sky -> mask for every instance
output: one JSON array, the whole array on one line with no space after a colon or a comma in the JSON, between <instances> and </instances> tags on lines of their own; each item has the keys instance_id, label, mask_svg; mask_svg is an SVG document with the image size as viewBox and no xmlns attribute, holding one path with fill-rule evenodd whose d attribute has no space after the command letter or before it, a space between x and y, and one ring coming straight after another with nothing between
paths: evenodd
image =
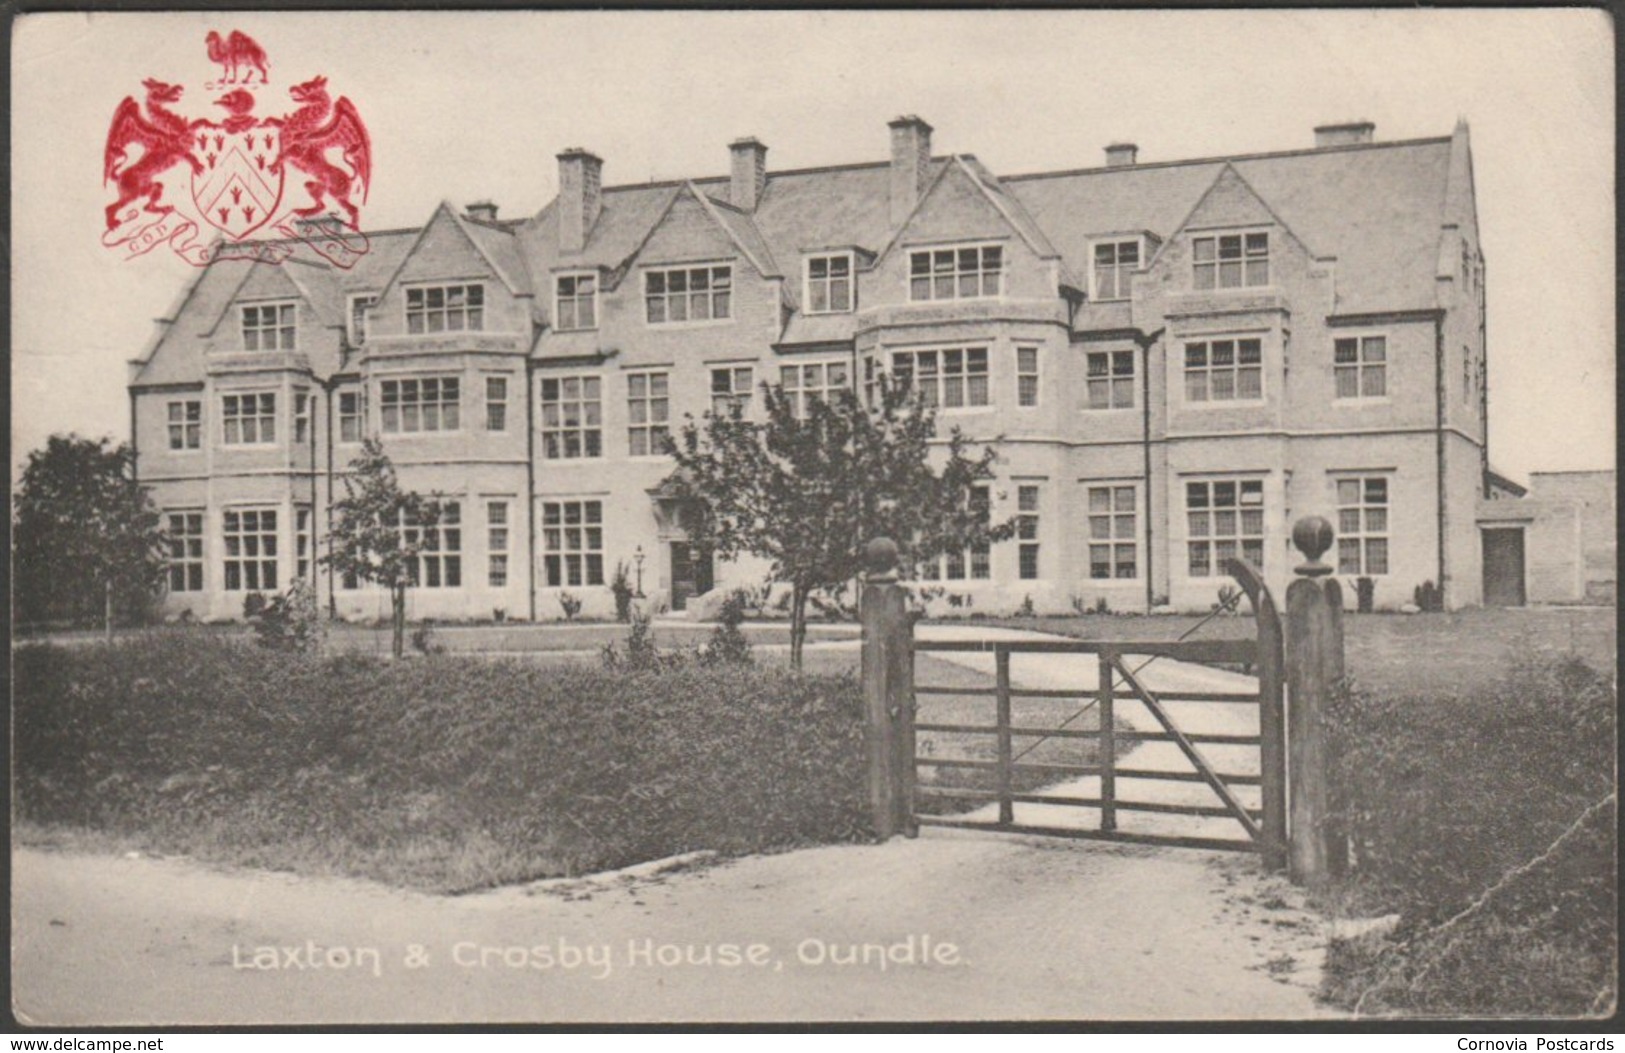
<instances>
[{"instance_id":1,"label":"sky","mask_svg":"<svg viewBox=\"0 0 1625 1053\"><path fill-rule=\"evenodd\" d=\"M973 152L997 174L1098 166L1107 142L1135 141L1142 162L1312 147L1315 124L1373 120L1379 141L1448 135L1459 117L1469 120L1487 275L1491 461L1516 479L1532 471L1614 466L1614 91L1611 23L1595 10L1453 11L513 12L45 13L20 16L12 41L12 468L53 432L127 437L127 360L142 355L193 269L162 251L126 260L99 243L111 194L101 183L102 154L113 110L148 77L192 86L177 108L190 116L207 112L205 33L241 28L266 48L272 73L260 113L276 113L287 86L319 74L357 106L372 136L375 178L362 218L367 229L422 225L440 201L496 200L504 218L535 213L556 193L556 153L580 145L604 157L606 184L726 174L728 141L751 134L769 145L769 170L885 160L890 118L914 112L934 125L934 152Z\"/></svg>"}]
</instances>

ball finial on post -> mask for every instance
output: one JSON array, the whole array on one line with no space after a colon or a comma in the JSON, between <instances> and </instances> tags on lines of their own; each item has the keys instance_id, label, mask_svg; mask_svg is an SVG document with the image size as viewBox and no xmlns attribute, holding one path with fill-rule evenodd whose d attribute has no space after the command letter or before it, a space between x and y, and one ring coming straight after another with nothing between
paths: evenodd
<instances>
[{"instance_id":1,"label":"ball finial on post","mask_svg":"<svg viewBox=\"0 0 1625 1053\"><path fill-rule=\"evenodd\" d=\"M1319 577L1331 574L1334 568L1319 561L1320 557L1329 550L1334 540L1334 531L1329 521L1317 514L1300 518L1293 527L1292 536L1293 544L1308 560L1295 569L1297 574L1309 577Z\"/></svg>"},{"instance_id":2,"label":"ball finial on post","mask_svg":"<svg viewBox=\"0 0 1625 1053\"><path fill-rule=\"evenodd\" d=\"M864 559L867 581L876 583L897 581L898 577L899 550L897 544L889 538L879 537L867 542L864 551Z\"/></svg>"}]
</instances>

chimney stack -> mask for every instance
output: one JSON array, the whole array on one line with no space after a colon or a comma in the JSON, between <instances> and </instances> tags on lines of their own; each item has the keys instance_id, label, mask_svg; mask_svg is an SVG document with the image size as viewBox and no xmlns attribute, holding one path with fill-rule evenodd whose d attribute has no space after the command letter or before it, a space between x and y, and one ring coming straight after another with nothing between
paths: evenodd
<instances>
[{"instance_id":1,"label":"chimney stack","mask_svg":"<svg viewBox=\"0 0 1625 1053\"><path fill-rule=\"evenodd\" d=\"M1134 165L1137 161L1137 144L1126 142L1119 142L1105 146L1106 167L1121 167Z\"/></svg>"},{"instance_id":2,"label":"chimney stack","mask_svg":"<svg viewBox=\"0 0 1625 1053\"><path fill-rule=\"evenodd\" d=\"M601 210L601 177L603 162L599 157L581 148L570 148L557 155L559 166L558 224L560 248L564 253L577 253L584 249L587 237Z\"/></svg>"},{"instance_id":3,"label":"chimney stack","mask_svg":"<svg viewBox=\"0 0 1625 1053\"><path fill-rule=\"evenodd\" d=\"M465 208L465 213L468 218L478 221L489 223L493 223L497 221L498 207L493 201L486 199L468 204Z\"/></svg>"},{"instance_id":4,"label":"chimney stack","mask_svg":"<svg viewBox=\"0 0 1625 1053\"><path fill-rule=\"evenodd\" d=\"M731 166L730 201L734 206L747 213L754 212L765 188L767 147L754 137L745 137L730 143Z\"/></svg>"},{"instance_id":5,"label":"chimney stack","mask_svg":"<svg viewBox=\"0 0 1625 1053\"><path fill-rule=\"evenodd\" d=\"M1319 126L1314 129L1317 148L1365 144L1372 143L1374 136L1375 124L1367 120Z\"/></svg>"},{"instance_id":6,"label":"chimney stack","mask_svg":"<svg viewBox=\"0 0 1625 1053\"><path fill-rule=\"evenodd\" d=\"M888 123L891 130L890 219L892 227L900 225L911 212L918 201L930 172L932 127L921 117L906 114Z\"/></svg>"}]
</instances>

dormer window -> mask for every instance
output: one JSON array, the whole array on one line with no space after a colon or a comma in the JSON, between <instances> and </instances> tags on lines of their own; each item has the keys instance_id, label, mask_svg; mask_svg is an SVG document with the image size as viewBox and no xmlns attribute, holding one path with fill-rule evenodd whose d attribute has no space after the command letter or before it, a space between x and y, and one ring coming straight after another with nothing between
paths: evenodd
<instances>
[{"instance_id":1,"label":"dormer window","mask_svg":"<svg viewBox=\"0 0 1625 1053\"><path fill-rule=\"evenodd\" d=\"M483 286L479 284L450 285L414 287L406 290L406 319L408 334L415 334L483 330Z\"/></svg>"},{"instance_id":2,"label":"dormer window","mask_svg":"<svg viewBox=\"0 0 1625 1053\"><path fill-rule=\"evenodd\" d=\"M362 294L350 294L349 299L348 336L351 347L359 347L366 341L367 321L367 311L377 303L377 295L369 293Z\"/></svg>"},{"instance_id":3,"label":"dormer window","mask_svg":"<svg viewBox=\"0 0 1625 1053\"><path fill-rule=\"evenodd\" d=\"M1125 300L1130 297L1133 272L1139 269L1141 260L1141 245L1138 237L1095 242L1092 253L1092 275L1093 297L1096 301Z\"/></svg>"},{"instance_id":4,"label":"dormer window","mask_svg":"<svg viewBox=\"0 0 1625 1053\"><path fill-rule=\"evenodd\" d=\"M557 330L591 330L597 327L596 315L597 275L590 273L558 276L556 280L555 316Z\"/></svg>"},{"instance_id":5,"label":"dormer window","mask_svg":"<svg viewBox=\"0 0 1625 1053\"><path fill-rule=\"evenodd\" d=\"M1193 273L1194 287L1199 290L1227 289L1270 285L1269 250L1269 234L1261 231L1196 237L1192 238Z\"/></svg>"},{"instance_id":6,"label":"dormer window","mask_svg":"<svg viewBox=\"0 0 1625 1053\"><path fill-rule=\"evenodd\" d=\"M645 273L646 320L650 325L721 320L731 318L731 265L663 269Z\"/></svg>"},{"instance_id":7,"label":"dormer window","mask_svg":"<svg viewBox=\"0 0 1625 1053\"><path fill-rule=\"evenodd\" d=\"M852 257L850 253L810 256L806 262L806 309L808 314L843 313L853 311L855 304Z\"/></svg>"},{"instance_id":8,"label":"dormer window","mask_svg":"<svg viewBox=\"0 0 1625 1053\"><path fill-rule=\"evenodd\" d=\"M295 350L296 322L296 304L289 302L245 306L241 307L243 346L245 351Z\"/></svg>"},{"instance_id":9,"label":"dormer window","mask_svg":"<svg viewBox=\"0 0 1625 1053\"><path fill-rule=\"evenodd\" d=\"M1001 246L995 245L914 251L910 253L910 299L915 302L991 298L1001 296L1003 259Z\"/></svg>"}]
</instances>

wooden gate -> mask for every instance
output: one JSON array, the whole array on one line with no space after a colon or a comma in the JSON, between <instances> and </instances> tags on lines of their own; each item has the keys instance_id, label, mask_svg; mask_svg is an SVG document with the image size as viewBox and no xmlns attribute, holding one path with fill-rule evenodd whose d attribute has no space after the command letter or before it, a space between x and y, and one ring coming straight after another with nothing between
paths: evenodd
<instances>
[{"instance_id":1,"label":"wooden gate","mask_svg":"<svg viewBox=\"0 0 1625 1053\"><path fill-rule=\"evenodd\" d=\"M1031 834L1262 852L1273 868L1284 864L1286 848L1285 744L1282 713L1284 675L1280 622L1272 599L1253 569L1240 563L1231 568L1255 608L1247 639L1081 641L1030 639L913 639L910 656L990 654L993 686L921 682L909 674L914 703L900 745L909 823ZM1036 677L1021 676L1023 662L1049 667ZM1215 722L1198 715L1204 710L1240 714ZM1146 789L1172 783L1178 788L1149 793ZM1205 675L1191 666L1226 671Z\"/></svg>"}]
</instances>

